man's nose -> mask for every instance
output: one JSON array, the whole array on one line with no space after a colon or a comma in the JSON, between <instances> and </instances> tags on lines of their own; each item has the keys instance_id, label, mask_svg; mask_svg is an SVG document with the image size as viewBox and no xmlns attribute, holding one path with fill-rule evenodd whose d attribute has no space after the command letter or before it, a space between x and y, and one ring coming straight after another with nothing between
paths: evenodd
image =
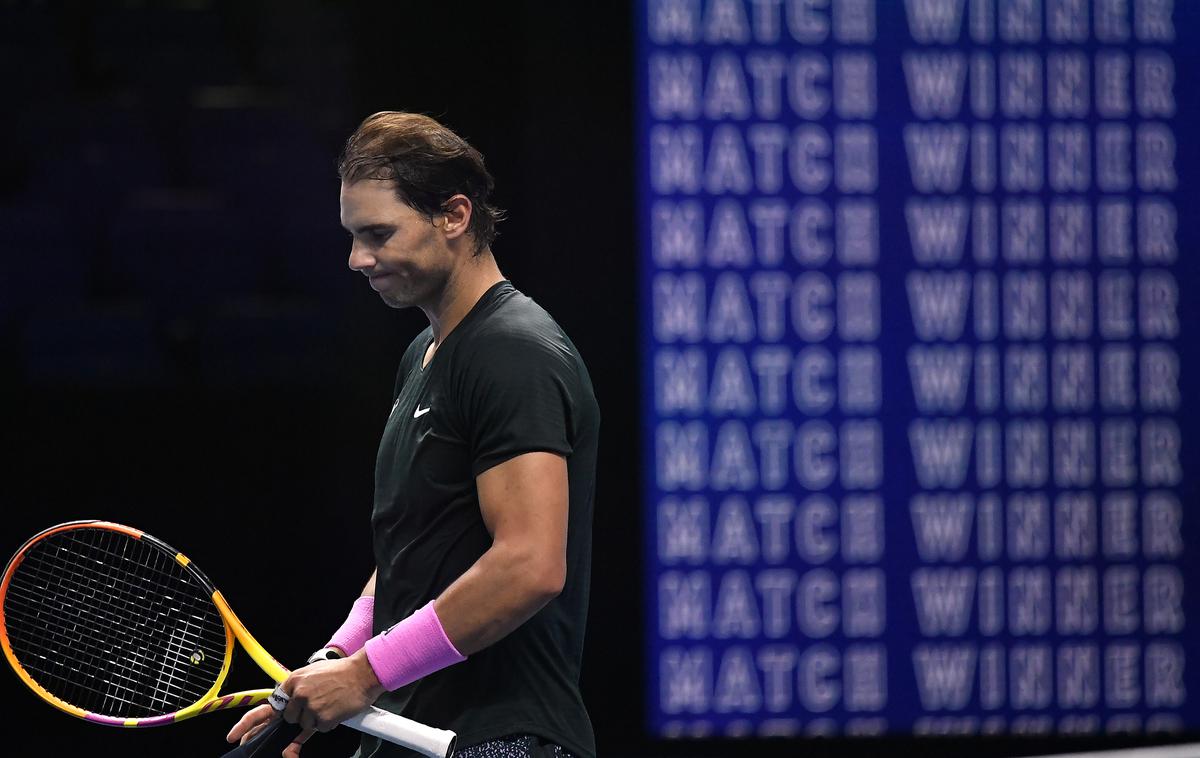
<instances>
[{"instance_id":1,"label":"man's nose","mask_svg":"<svg viewBox=\"0 0 1200 758\"><path fill-rule=\"evenodd\" d=\"M355 271L362 271L371 267L374 265L374 259L363 247L357 240L352 243L348 264L349 268Z\"/></svg>"}]
</instances>

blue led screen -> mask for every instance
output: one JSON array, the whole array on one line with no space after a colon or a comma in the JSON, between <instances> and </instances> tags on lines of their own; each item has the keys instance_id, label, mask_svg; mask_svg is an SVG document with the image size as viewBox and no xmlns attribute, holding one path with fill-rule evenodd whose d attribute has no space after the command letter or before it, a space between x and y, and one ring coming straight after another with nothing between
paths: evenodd
<instances>
[{"instance_id":1,"label":"blue led screen","mask_svg":"<svg viewBox=\"0 0 1200 758\"><path fill-rule=\"evenodd\" d=\"M1196 47L1200 8L1162 0L639 0L637 61L649 724L660 737L706 736L1161 732L1200 728L1196 467L1194 386L1198 224L1190 178L1197 175Z\"/></svg>"}]
</instances>

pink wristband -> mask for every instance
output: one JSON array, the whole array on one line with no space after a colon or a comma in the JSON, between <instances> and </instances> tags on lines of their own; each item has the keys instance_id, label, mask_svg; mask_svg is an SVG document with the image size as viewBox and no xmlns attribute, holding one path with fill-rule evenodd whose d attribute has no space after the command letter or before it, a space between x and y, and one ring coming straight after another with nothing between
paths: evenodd
<instances>
[{"instance_id":1,"label":"pink wristband","mask_svg":"<svg viewBox=\"0 0 1200 758\"><path fill-rule=\"evenodd\" d=\"M434 602L430 600L428 604L386 631L367 640L364 646L370 665L383 686L390 692L436 671L465 660L447 636L434 609Z\"/></svg>"},{"instance_id":2,"label":"pink wristband","mask_svg":"<svg viewBox=\"0 0 1200 758\"><path fill-rule=\"evenodd\" d=\"M366 641L370 638L372 630L374 600L374 596L361 596L354 602L348 616L341 626L333 635L325 647L336 647L342 650L345 656L349 656L361 649Z\"/></svg>"}]
</instances>

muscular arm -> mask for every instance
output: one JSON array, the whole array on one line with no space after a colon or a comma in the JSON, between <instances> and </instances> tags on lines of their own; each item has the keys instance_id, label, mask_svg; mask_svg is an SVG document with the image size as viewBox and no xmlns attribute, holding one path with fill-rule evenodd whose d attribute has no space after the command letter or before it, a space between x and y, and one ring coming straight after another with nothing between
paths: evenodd
<instances>
[{"instance_id":1,"label":"muscular arm","mask_svg":"<svg viewBox=\"0 0 1200 758\"><path fill-rule=\"evenodd\" d=\"M435 610L449 639L462 655L469 655L496 642L531 617L562 590L565 581L568 502L568 481L566 459L554 453L537 452L520 455L483 472L475 479L484 523L494 540L490 548L436 599Z\"/></svg>"},{"instance_id":2,"label":"muscular arm","mask_svg":"<svg viewBox=\"0 0 1200 758\"><path fill-rule=\"evenodd\" d=\"M523 454L491 468L476 478L482 518L494 542L481 557L436 599L434 609L443 632L460 655L470 655L498 641L519 626L561 591L565 582L568 502L567 468L565 459L557 454L538 452ZM293 672L283 684L283 691L291 697L282 717L308 728L326 730L375 701L385 690L372 666L365 647L344 660L320 662ZM372 578L363 592L375 590Z\"/></svg>"}]
</instances>

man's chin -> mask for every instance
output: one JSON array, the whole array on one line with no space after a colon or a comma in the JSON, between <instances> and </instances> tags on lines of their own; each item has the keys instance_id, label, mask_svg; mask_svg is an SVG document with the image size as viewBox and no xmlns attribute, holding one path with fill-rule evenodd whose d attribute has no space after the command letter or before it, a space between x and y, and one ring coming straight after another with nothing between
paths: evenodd
<instances>
[{"instance_id":1,"label":"man's chin","mask_svg":"<svg viewBox=\"0 0 1200 758\"><path fill-rule=\"evenodd\" d=\"M388 275L387 280L387 286L379 288L377 291L384 303L390 307L398 309L414 307L420 307L424 304L435 302L440 298L440 289L446 285L446 279L414 278L410 279L401 275Z\"/></svg>"},{"instance_id":2,"label":"man's chin","mask_svg":"<svg viewBox=\"0 0 1200 758\"><path fill-rule=\"evenodd\" d=\"M379 293L382 300L387 306L396 309L401 309L415 306L416 304L412 299L403 297L389 293Z\"/></svg>"}]
</instances>

